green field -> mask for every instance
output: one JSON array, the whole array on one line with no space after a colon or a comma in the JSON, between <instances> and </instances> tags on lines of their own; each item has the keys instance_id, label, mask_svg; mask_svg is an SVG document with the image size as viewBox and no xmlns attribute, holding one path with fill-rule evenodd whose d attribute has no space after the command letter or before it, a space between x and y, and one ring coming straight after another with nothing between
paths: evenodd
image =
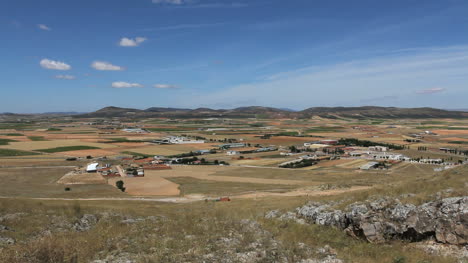
<instances>
[{"instance_id":1,"label":"green field","mask_svg":"<svg viewBox=\"0 0 468 263\"><path fill-rule=\"evenodd\" d=\"M16 140L6 139L0 139L0 145L7 145L11 142L16 142Z\"/></svg>"},{"instance_id":2,"label":"green field","mask_svg":"<svg viewBox=\"0 0 468 263\"><path fill-rule=\"evenodd\" d=\"M36 151L48 153L64 152L69 151L85 150L98 149L102 149L98 147L88 146L63 146L65 147L60 147L45 149L40 149Z\"/></svg>"},{"instance_id":3,"label":"green field","mask_svg":"<svg viewBox=\"0 0 468 263\"><path fill-rule=\"evenodd\" d=\"M5 134L0 134L0 135L9 136L24 136L24 134L18 133L7 133Z\"/></svg>"},{"instance_id":4,"label":"green field","mask_svg":"<svg viewBox=\"0 0 468 263\"><path fill-rule=\"evenodd\" d=\"M339 132L345 129L343 128L345 127L333 127L324 126L320 127L316 127L310 128L304 131L307 133L317 133L334 132Z\"/></svg>"},{"instance_id":5,"label":"green field","mask_svg":"<svg viewBox=\"0 0 468 263\"><path fill-rule=\"evenodd\" d=\"M24 151L11 149L0 149L0 157L18 156L38 155L40 154L40 153Z\"/></svg>"},{"instance_id":6,"label":"green field","mask_svg":"<svg viewBox=\"0 0 468 263\"><path fill-rule=\"evenodd\" d=\"M28 138L32 141L46 141L46 139L42 136L28 136Z\"/></svg>"},{"instance_id":7,"label":"green field","mask_svg":"<svg viewBox=\"0 0 468 263\"><path fill-rule=\"evenodd\" d=\"M454 144L468 144L468 141L450 141L447 143Z\"/></svg>"},{"instance_id":8,"label":"green field","mask_svg":"<svg viewBox=\"0 0 468 263\"><path fill-rule=\"evenodd\" d=\"M62 131L62 129L58 128L51 128L47 129L47 131Z\"/></svg>"}]
</instances>

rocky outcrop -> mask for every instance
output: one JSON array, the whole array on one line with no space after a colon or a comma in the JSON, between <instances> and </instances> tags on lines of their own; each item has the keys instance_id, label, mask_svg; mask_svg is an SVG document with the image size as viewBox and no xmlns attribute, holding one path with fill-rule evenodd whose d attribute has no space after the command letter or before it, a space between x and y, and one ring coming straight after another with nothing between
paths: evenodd
<instances>
[{"instance_id":1,"label":"rocky outcrop","mask_svg":"<svg viewBox=\"0 0 468 263\"><path fill-rule=\"evenodd\" d=\"M73 229L76 231L81 232L90 230L98 221L98 219L95 215L89 214L85 214L74 224Z\"/></svg>"},{"instance_id":2,"label":"rocky outcrop","mask_svg":"<svg viewBox=\"0 0 468 263\"><path fill-rule=\"evenodd\" d=\"M410 204L402 204L397 200L381 199L367 203L356 203L348 206L344 211L340 210L332 210L330 204L310 203L296 210L298 217L303 218L308 222L321 225L332 226L342 229L350 235L368 240L369 242L378 243L394 239L399 239L411 241L419 241L432 238L439 242L448 244L463 245L468 244L468 197L454 197L426 203L419 206L415 206Z\"/></svg>"}]
</instances>

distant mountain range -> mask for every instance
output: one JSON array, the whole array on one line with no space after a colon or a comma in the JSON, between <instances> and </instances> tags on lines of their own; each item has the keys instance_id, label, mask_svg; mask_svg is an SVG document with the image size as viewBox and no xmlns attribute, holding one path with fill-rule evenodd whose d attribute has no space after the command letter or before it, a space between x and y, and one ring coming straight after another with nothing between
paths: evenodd
<instances>
[{"instance_id":1,"label":"distant mountain range","mask_svg":"<svg viewBox=\"0 0 468 263\"><path fill-rule=\"evenodd\" d=\"M241 107L233 109L220 109L200 108L194 109L174 108L152 107L144 110L131 108L107 107L94 112L75 115L72 117L81 118L122 117L144 118L149 117L186 118L224 117L233 118L250 118L254 117L267 118L310 118L316 116L335 119L338 118L351 118L355 119L374 118L468 118L468 112L462 111L445 110L426 107L422 108L408 108L386 107L371 106L353 107L314 107L299 111L295 111L288 109L283 109L268 107L254 106L248 107Z\"/></svg>"}]
</instances>

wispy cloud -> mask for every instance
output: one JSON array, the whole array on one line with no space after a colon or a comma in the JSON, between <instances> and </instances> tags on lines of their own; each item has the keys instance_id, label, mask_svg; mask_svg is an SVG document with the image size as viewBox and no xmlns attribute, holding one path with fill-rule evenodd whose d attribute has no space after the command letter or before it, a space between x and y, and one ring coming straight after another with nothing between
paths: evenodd
<instances>
[{"instance_id":1,"label":"wispy cloud","mask_svg":"<svg viewBox=\"0 0 468 263\"><path fill-rule=\"evenodd\" d=\"M192 24L183 24L167 26L153 28L149 28L141 29L141 31L156 31L173 30L192 29L203 28L207 27L211 27L222 26L228 24L223 22L224 23L212 23Z\"/></svg>"},{"instance_id":2,"label":"wispy cloud","mask_svg":"<svg viewBox=\"0 0 468 263\"><path fill-rule=\"evenodd\" d=\"M416 53L392 54L365 59L346 61L327 66L309 66L286 72L280 72L274 73L261 80L226 88L213 93L194 98L190 103L196 101L202 104L211 104L228 99L232 101L242 101L255 96L259 104L263 105L292 106L296 108L309 107L313 105L355 105L366 101L370 104L387 103L396 103L412 106L422 106L428 103L435 105L440 104L434 96L428 96L422 97L418 95L445 91L445 88L433 88L415 92L415 89L431 86L436 86L450 88L450 94L443 95L458 94L457 102L460 96L468 96L468 92L465 87L468 82L468 46L461 48L454 49L450 47L431 50L424 50Z\"/></svg>"},{"instance_id":3,"label":"wispy cloud","mask_svg":"<svg viewBox=\"0 0 468 263\"><path fill-rule=\"evenodd\" d=\"M173 8L238 8L247 7L248 5L247 3L241 2L207 2L201 3L200 1L192 0L152 0L153 3L156 4L162 5L169 6Z\"/></svg>"},{"instance_id":4,"label":"wispy cloud","mask_svg":"<svg viewBox=\"0 0 468 263\"><path fill-rule=\"evenodd\" d=\"M75 76L71 75L56 75L55 78L57 79L72 80L76 78Z\"/></svg>"},{"instance_id":5,"label":"wispy cloud","mask_svg":"<svg viewBox=\"0 0 468 263\"><path fill-rule=\"evenodd\" d=\"M444 88L431 88L429 89L425 89L416 91L417 94L431 94L438 93L446 91L446 89Z\"/></svg>"},{"instance_id":6,"label":"wispy cloud","mask_svg":"<svg viewBox=\"0 0 468 263\"><path fill-rule=\"evenodd\" d=\"M142 43L148 39L144 37L136 37L135 39L124 37L125 38L121 38L119 42L119 45L123 47L136 47L140 45Z\"/></svg>"},{"instance_id":7,"label":"wispy cloud","mask_svg":"<svg viewBox=\"0 0 468 263\"><path fill-rule=\"evenodd\" d=\"M40 62L40 66L46 69L57 70L70 70L71 68L71 66L63 62L46 59L42 59Z\"/></svg>"},{"instance_id":8,"label":"wispy cloud","mask_svg":"<svg viewBox=\"0 0 468 263\"><path fill-rule=\"evenodd\" d=\"M154 88L161 89L178 89L179 87L175 85L169 84L157 84L153 85Z\"/></svg>"},{"instance_id":9,"label":"wispy cloud","mask_svg":"<svg viewBox=\"0 0 468 263\"><path fill-rule=\"evenodd\" d=\"M140 88L144 87L144 86L138 83L131 83L119 81L117 82L113 82L111 86L113 88Z\"/></svg>"},{"instance_id":10,"label":"wispy cloud","mask_svg":"<svg viewBox=\"0 0 468 263\"><path fill-rule=\"evenodd\" d=\"M231 3L210 3L202 4L184 5L180 5L173 7L176 8L241 8L246 7L249 5L247 3L233 2Z\"/></svg>"},{"instance_id":11,"label":"wispy cloud","mask_svg":"<svg viewBox=\"0 0 468 263\"><path fill-rule=\"evenodd\" d=\"M153 3L158 4L168 4L179 5L184 3L188 1L180 0L152 0Z\"/></svg>"},{"instance_id":12,"label":"wispy cloud","mask_svg":"<svg viewBox=\"0 0 468 263\"><path fill-rule=\"evenodd\" d=\"M121 71L125 69L125 68L111 64L111 63L103 61L94 61L91 65L91 67L97 70L104 71Z\"/></svg>"},{"instance_id":13,"label":"wispy cloud","mask_svg":"<svg viewBox=\"0 0 468 263\"><path fill-rule=\"evenodd\" d=\"M43 24L38 24L38 28L42 30L49 31L51 31L51 28Z\"/></svg>"}]
</instances>

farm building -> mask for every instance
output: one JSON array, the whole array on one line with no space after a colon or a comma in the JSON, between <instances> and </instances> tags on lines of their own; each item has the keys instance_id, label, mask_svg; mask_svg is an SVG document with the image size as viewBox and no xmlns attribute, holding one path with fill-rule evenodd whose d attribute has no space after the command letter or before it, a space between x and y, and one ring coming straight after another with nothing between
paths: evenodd
<instances>
[{"instance_id":1,"label":"farm building","mask_svg":"<svg viewBox=\"0 0 468 263\"><path fill-rule=\"evenodd\" d=\"M233 155L237 155L240 153L237 151L227 151L226 154L231 156Z\"/></svg>"},{"instance_id":2,"label":"farm building","mask_svg":"<svg viewBox=\"0 0 468 263\"><path fill-rule=\"evenodd\" d=\"M369 152L370 151L381 152L385 152L389 149L387 147L381 146L372 146L368 147Z\"/></svg>"},{"instance_id":3,"label":"farm building","mask_svg":"<svg viewBox=\"0 0 468 263\"><path fill-rule=\"evenodd\" d=\"M212 152L211 150L198 150L195 152L203 155L204 154L208 154Z\"/></svg>"},{"instance_id":4,"label":"farm building","mask_svg":"<svg viewBox=\"0 0 468 263\"><path fill-rule=\"evenodd\" d=\"M186 137L178 136L170 136L163 139L164 140L154 141L154 142L162 144L194 144L205 143L205 141L203 140L193 140Z\"/></svg>"},{"instance_id":5,"label":"farm building","mask_svg":"<svg viewBox=\"0 0 468 263\"><path fill-rule=\"evenodd\" d=\"M244 147L247 145L244 143L226 143L228 144L224 144L217 146L221 149L223 149L236 148Z\"/></svg>"},{"instance_id":6,"label":"farm building","mask_svg":"<svg viewBox=\"0 0 468 263\"><path fill-rule=\"evenodd\" d=\"M127 129L123 129L122 131L130 133L147 133L149 132L143 129L137 128L125 128Z\"/></svg>"},{"instance_id":7,"label":"farm building","mask_svg":"<svg viewBox=\"0 0 468 263\"><path fill-rule=\"evenodd\" d=\"M97 172L99 163L92 163L87 165L86 172L90 173L91 172Z\"/></svg>"}]
</instances>

